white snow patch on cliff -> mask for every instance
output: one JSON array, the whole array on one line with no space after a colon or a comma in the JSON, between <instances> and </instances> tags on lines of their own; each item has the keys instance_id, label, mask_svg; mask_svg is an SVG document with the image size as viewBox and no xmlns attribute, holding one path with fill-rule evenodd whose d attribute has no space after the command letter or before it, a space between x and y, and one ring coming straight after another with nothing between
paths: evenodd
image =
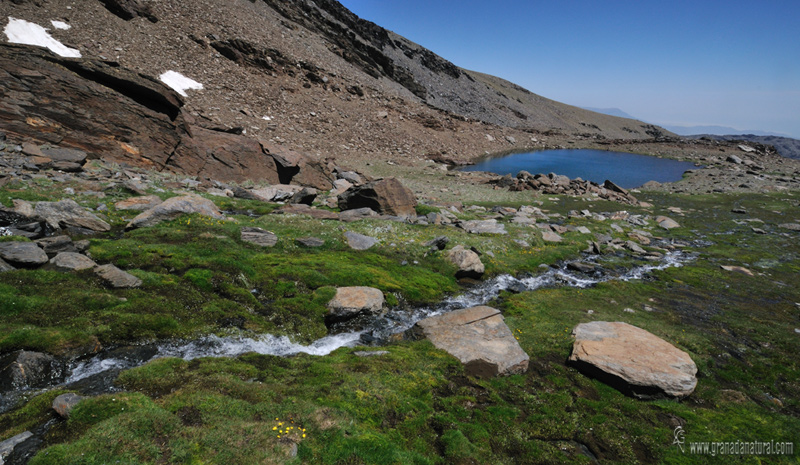
<instances>
[{"instance_id":1,"label":"white snow patch on cliff","mask_svg":"<svg viewBox=\"0 0 800 465\"><path fill-rule=\"evenodd\" d=\"M202 90L203 86L202 84L182 75L180 73L173 71L168 71L160 75L159 79L168 86L170 87L183 96L187 96L185 90Z\"/></svg>"},{"instance_id":2,"label":"white snow patch on cliff","mask_svg":"<svg viewBox=\"0 0 800 465\"><path fill-rule=\"evenodd\" d=\"M9 17L9 21L4 30L9 43L31 45L44 47L56 54L63 57L69 57L80 58L81 54L78 50L66 47L50 35L45 28L36 24L27 21Z\"/></svg>"}]
</instances>

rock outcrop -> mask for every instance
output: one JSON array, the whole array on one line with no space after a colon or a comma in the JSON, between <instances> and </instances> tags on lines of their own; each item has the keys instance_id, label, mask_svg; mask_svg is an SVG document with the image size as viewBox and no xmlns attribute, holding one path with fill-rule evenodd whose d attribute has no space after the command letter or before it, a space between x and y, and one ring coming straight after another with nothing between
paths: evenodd
<instances>
[{"instance_id":1,"label":"rock outcrop","mask_svg":"<svg viewBox=\"0 0 800 465\"><path fill-rule=\"evenodd\" d=\"M572 353L569 358L570 363L586 374L601 380L627 394L644 399L663 397L685 397L693 392L697 383L697 367L689 355L662 339L644 330L622 322L610 322L597 321L578 325L573 331L575 338Z\"/></svg>"},{"instance_id":2,"label":"rock outcrop","mask_svg":"<svg viewBox=\"0 0 800 465\"><path fill-rule=\"evenodd\" d=\"M484 305L460 310L424 319L416 323L410 331L412 338L428 338L436 347L446 351L461 361L468 375L485 378L500 375L523 373L528 369L529 357L521 348L506 324L499 310Z\"/></svg>"},{"instance_id":3,"label":"rock outcrop","mask_svg":"<svg viewBox=\"0 0 800 465\"><path fill-rule=\"evenodd\" d=\"M347 210L363 208L370 208L378 213L395 216L404 217L416 216L415 209L417 202L413 192L404 186L395 178L387 178L378 181L374 181L360 186L354 186L338 196L338 205L341 210Z\"/></svg>"}]
</instances>

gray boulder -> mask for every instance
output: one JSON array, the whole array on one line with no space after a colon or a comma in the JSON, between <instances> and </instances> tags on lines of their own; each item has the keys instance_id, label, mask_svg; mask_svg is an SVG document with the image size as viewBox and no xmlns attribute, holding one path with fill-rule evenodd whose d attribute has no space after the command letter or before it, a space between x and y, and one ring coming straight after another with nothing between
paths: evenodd
<instances>
[{"instance_id":1,"label":"gray boulder","mask_svg":"<svg viewBox=\"0 0 800 465\"><path fill-rule=\"evenodd\" d=\"M209 200L194 194L189 194L171 198L156 206L136 216L125 228L132 229L142 227L152 227L162 222L175 219L182 215L191 214L198 214L218 219L224 219L224 217L214 203Z\"/></svg>"},{"instance_id":2,"label":"gray boulder","mask_svg":"<svg viewBox=\"0 0 800 465\"><path fill-rule=\"evenodd\" d=\"M329 318L339 320L349 319L363 313L374 314L381 312L384 302L384 296L381 290L371 287L358 286L354 287L347 287L337 288L335 297L328 303L329 314Z\"/></svg>"},{"instance_id":3,"label":"gray boulder","mask_svg":"<svg viewBox=\"0 0 800 465\"><path fill-rule=\"evenodd\" d=\"M0 465L2 465L5 463L5 459L9 457L16 447L26 441L34 435L30 431L26 431L1 442L0 443Z\"/></svg>"},{"instance_id":4,"label":"gray boulder","mask_svg":"<svg viewBox=\"0 0 800 465\"><path fill-rule=\"evenodd\" d=\"M664 216L657 216L656 221L659 225L661 227L668 230L670 229L679 228L680 224L668 217Z\"/></svg>"},{"instance_id":5,"label":"gray boulder","mask_svg":"<svg viewBox=\"0 0 800 465\"><path fill-rule=\"evenodd\" d=\"M322 239L315 237L302 237L295 239L295 242L302 246L312 248L320 247L324 245L325 241Z\"/></svg>"},{"instance_id":6,"label":"gray boulder","mask_svg":"<svg viewBox=\"0 0 800 465\"><path fill-rule=\"evenodd\" d=\"M555 232L547 230L542 230L542 237L543 241L548 242L560 243L563 239L560 235Z\"/></svg>"},{"instance_id":7,"label":"gray boulder","mask_svg":"<svg viewBox=\"0 0 800 465\"><path fill-rule=\"evenodd\" d=\"M277 202L289 200L304 189L303 187L295 185L281 184L274 185L263 188L251 190L251 194L259 200L266 202Z\"/></svg>"},{"instance_id":8,"label":"gray boulder","mask_svg":"<svg viewBox=\"0 0 800 465\"><path fill-rule=\"evenodd\" d=\"M142 280L118 268L112 264L106 264L108 265L97 266L94 270L95 274L113 288L134 288L142 286Z\"/></svg>"},{"instance_id":9,"label":"gray boulder","mask_svg":"<svg viewBox=\"0 0 800 465\"><path fill-rule=\"evenodd\" d=\"M250 243L264 247L271 247L275 246L279 238L273 233L257 227L243 227L241 230L241 240Z\"/></svg>"},{"instance_id":10,"label":"gray boulder","mask_svg":"<svg viewBox=\"0 0 800 465\"><path fill-rule=\"evenodd\" d=\"M364 207L350 210L342 211L338 217L340 221L349 222L355 221L367 218L376 218L380 216L379 214L370 208Z\"/></svg>"},{"instance_id":11,"label":"gray boulder","mask_svg":"<svg viewBox=\"0 0 800 465\"><path fill-rule=\"evenodd\" d=\"M484 305L460 310L424 319L416 323L410 331L412 337L429 339L437 348L444 350L460 360L468 375L485 378L500 375L523 373L528 369L529 357L521 348L506 324L499 310Z\"/></svg>"},{"instance_id":12,"label":"gray boulder","mask_svg":"<svg viewBox=\"0 0 800 465\"><path fill-rule=\"evenodd\" d=\"M75 252L61 252L52 259L50 260L50 264L54 266L57 270L66 271L79 271L96 268L97 264L93 260L86 256Z\"/></svg>"},{"instance_id":13,"label":"gray boulder","mask_svg":"<svg viewBox=\"0 0 800 465\"><path fill-rule=\"evenodd\" d=\"M5 272L11 271L15 270L15 268L6 262L4 260L0 259L0 273Z\"/></svg>"},{"instance_id":14,"label":"gray boulder","mask_svg":"<svg viewBox=\"0 0 800 465\"><path fill-rule=\"evenodd\" d=\"M485 267L477 253L471 250L467 250L463 246L459 245L449 250L447 256L448 260L455 265L458 269L456 273L456 278L468 278L479 279L484 273Z\"/></svg>"},{"instance_id":15,"label":"gray boulder","mask_svg":"<svg viewBox=\"0 0 800 465\"><path fill-rule=\"evenodd\" d=\"M34 242L43 249L48 256L52 258L62 252L78 252L77 248L75 244L69 236L63 235L59 236L52 236L39 239Z\"/></svg>"},{"instance_id":16,"label":"gray boulder","mask_svg":"<svg viewBox=\"0 0 800 465\"><path fill-rule=\"evenodd\" d=\"M348 231L344 233L345 238L349 247L355 250L366 250L370 248L379 242L378 239L368 236Z\"/></svg>"},{"instance_id":17,"label":"gray boulder","mask_svg":"<svg viewBox=\"0 0 800 465\"><path fill-rule=\"evenodd\" d=\"M71 227L86 229L93 231L103 232L111 230L110 225L85 209L71 199L67 199L56 202L38 202L34 209L34 215L43 219L48 225L54 229L65 229Z\"/></svg>"},{"instance_id":18,"label":"gray boulder","mask_svg":"<svg viewBox=\"0 0 800 465\"><path fill-rule=\"evenodd\" d=\"M597 321L578 325L573 331L575 340L569 361L583 373L601 380L627 394L646 399L662 397L685 397L693 392L697 383L697 368L690 356L666 341L640 328L621 322L610 322Z\"/></svg>"},{"instance_id":19,"label":"gray boulder","mask_svg":"<svg viewBox=\"0 0 800 465\"><path fill-rule=\"evenodd\" d=\"M30 242L5 242L0 244L0 258L15 266L38 266L47 263L49 259L44 251L37 244Z\"/></svg>"}]
</instances>

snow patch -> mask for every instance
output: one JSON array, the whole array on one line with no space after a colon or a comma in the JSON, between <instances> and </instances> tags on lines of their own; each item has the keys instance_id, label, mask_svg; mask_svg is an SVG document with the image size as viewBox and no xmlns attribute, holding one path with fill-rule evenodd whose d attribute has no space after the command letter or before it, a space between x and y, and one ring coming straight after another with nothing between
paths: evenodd
<instances>
[{"instance_id":1,"label":"snow patch","mask_svg":"<svg viewBox=\"0 0 800 465\"><path fill-rule=\"evenodd\" d=\"M45 28L34 23L9 17L9 21L4 30L9 43L31 45L44 47L56 54L63 57L81 58L81 54L78 50L66 47L50 35Z\"/></svg>"},{"instance_id":2,"label":"snow patch","mask_svg":"<svg viewBox=\"0 0 800 465\"><path fill-rule=\"evenodd\" d=\"M202 84L182 75L180 73L173 71L168 71L160 75L159 79L168 86L170 87L181 95L187 97L186 90L202 90L203 86Z\"/></svg>"},{"instance_id":3,"label":"snow patch","mask_svg":"<svg viewBox=\"0 0 800 465\"><path fill-rule=\"evenodd\" d=\"M64 22L60 21L52 20L51 22L52 26L56 29L63 30L68 30L72 27L70 25Z\"/></svg>"}]
</instances>

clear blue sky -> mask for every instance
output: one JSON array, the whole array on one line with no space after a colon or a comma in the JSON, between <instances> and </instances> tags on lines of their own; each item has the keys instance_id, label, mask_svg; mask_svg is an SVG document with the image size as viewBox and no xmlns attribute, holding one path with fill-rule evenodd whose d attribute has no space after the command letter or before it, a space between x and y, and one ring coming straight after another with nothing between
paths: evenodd
<instances>
[{"instance_id":1,"label":"clear blue sky","mask_svg":"<svg viewBox=\"0 0 800 465\"><path fill-rule=\"evenodd\" d=\"M640 119L660 124L691 125L717 125L785 133L800 139L800 0L655 1L573 0L339 0L350 10L435 52L459 66L503 77L543 96L577 106L620 109Z\"/></svg>"}]
</instances>

